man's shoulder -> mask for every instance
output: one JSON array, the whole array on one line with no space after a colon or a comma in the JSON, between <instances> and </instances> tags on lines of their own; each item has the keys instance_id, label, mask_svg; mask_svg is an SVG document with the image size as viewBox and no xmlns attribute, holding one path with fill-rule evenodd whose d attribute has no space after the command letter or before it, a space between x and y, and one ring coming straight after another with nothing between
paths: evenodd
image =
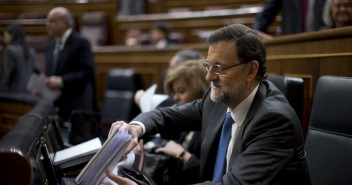
<instances>
[{"instance_id":1,"label":"man's shoulder","mask_svg":"<svg viewBox=\"0 0 352 185\"><path fill-rule=\"evenodd\" d=\"M88 42L89 44L88 38L87 38L79 33L74 31L72 31L71 36L70 34L71 39L78 41L84 42Z\"/></svg>"}]
</instances>

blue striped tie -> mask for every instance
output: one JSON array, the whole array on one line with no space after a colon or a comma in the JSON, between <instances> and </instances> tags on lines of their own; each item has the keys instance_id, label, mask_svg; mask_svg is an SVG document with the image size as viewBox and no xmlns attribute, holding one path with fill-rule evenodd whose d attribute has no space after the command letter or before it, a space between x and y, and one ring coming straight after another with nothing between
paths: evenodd
<instances>
[{"instance_id":1,"label":"blue striped tie","mask_svg":"<svg viewBox=\"0 0 352 185\"><path fill-rule=\"evenodd\" d=\"M226 162L225 164L226 158L227 150L229 142L231 138L231 135L232 125L234 122L231 116L231 112L227 112L223 125L222 130L221 137L219 143L217 154L217 156L214 169L213 177L213 181L217 182L221 182L222 177L225 171Z\"/></svg>"}]
</instances>

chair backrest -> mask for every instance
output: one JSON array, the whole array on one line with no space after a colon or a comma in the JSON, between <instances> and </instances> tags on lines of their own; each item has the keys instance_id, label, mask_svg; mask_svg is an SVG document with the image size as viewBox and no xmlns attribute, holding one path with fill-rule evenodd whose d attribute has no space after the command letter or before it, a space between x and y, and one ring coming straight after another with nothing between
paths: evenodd
<instances>
[{"instance_id":1,"label":"chair backrest","mask_svg":"<svg viewBox=\"0 0 352 185\"><path fill-rule=\"evenodd\" d=\"M134 100L134 96L137 90L141 89L140 80L137 74L131 69L117 69L109 72L106 82L106 86L104 94L104 98L101 113L101 118L103 122L109 122L111 123L118 120L129 121L137 115L140 111L139 107L135 104Z\"/></svg>"},{"instance_id":2,"label":"chair backrest","mask_svg":"<svg viewBox=\"0 0 352 185\"><path fill-rule=\"evenodd\" d=\"M81 23L80 33L84 36L87 37L93 47L94 46L106 45L110 44L110 39L112 38L109 38L110 34L109 22L109 18L106 12L99 11L97 12L87 12L83 13Z\"/></svg>"},{"instance_id":3,"label":"chair backrest","mask_svg":"<svg viewBox=\"0 0 352 185\"><path fill-rule=\"evenodd\" d=\"M315 90L309 126L305 143L305 147L312 185L352 185L352 180L351 176L352 168L352 99L352 78L328 76L321 76L318 81Z\"/></svg>"},{"instance_id":4,"label":"chair backrest","mask_svg":"<svg viewBox=\"0 0 352 185\"><path fill-rule=\"evenodd\" d=\"M0 172L1 176L0 180L0 184L41 184L56 185L59 181L54 168L51 162L54 156L54 152L52 146L53 143L50 138L52 126L50 121L50 117L54 110L54 106L50 100L41 99L36 103L32 109L21 117L13 128L0 139L0 165L1 163ZM20 179L17 174L22 174Z\"/></svg>"},{"instance_id":5,"label":"chair backrest","mask_svg":"<svg viewBox=\"0 0 352 185\"><path fill-rule=\"evenodd\" d=\"M281 76L277 75L279 76L268 76L268 80L274 83L274 85L278 87L278 88L286 97L293 108L297 114L301 122L302 122L303 117L304 97L304 82L302 78L294 77Z\"/></svg>"},{"instance_id":6,"label":"chair backrest","mask_svg":"<svg viewBox=\"0 0 352 185\"><path fill-rule=\"evenodd\" d=\"M46 13L42 12L24 12L20 14L19 14L18 18L21 19L46 19L47 16Z\"/></svg>"}]
</instances>

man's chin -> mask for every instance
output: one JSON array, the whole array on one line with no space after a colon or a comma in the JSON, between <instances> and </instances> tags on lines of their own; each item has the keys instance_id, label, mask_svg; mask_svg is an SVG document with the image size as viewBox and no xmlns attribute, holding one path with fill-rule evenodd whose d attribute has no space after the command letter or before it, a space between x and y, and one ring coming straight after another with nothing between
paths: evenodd
<instances>
[{"instance_id":1,"label":"man's chin","mask_svg":"<svg viewBox=\"0 0 352 185\"><path fill-rule=\"evenodd\" d=\"M213 89L211 89L211 93L210 96L212 101L215 102L220 102L220 92Z\"/></svg>"}]
</instances>

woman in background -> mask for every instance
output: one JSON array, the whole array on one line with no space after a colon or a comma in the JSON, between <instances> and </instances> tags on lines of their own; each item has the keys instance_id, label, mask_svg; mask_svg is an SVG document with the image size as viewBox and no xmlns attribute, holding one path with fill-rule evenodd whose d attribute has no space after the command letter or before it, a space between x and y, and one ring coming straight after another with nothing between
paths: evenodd
<instances>
[{"instance_id":1,"label":"woman in background","mask_svg":"<svg viewBox=\"0 0 352 185\"><path fill-rule=\"evenodd\" d=\"M25 34L20 26L15 24L7 27L4 32L4 41L6 46L4 52L2 71L3 75L0 83L1 91L5 92L18 93L25 93L30 94L30 91L27 90L27 84L32 74L36 69L35 53L34 49L30 49L27 45L25 41Z\"/></svg>"},{"instance_id":2,"label":"woman in background","mask_svg":"<svg viewBox=\"0 0 352 185\"><path fill-rule=\"evenodd\" d=\"M326 0L326 3L324 7L323 14L323 20L326 25L327 26L321 29L338 28L352 25L352 0Z\"/></svg>"},{"instance_id":3,"label":"woman in background","mask_svg":"<svg viewBox=\"0 0 352 185\"><path fill-rule=\"evenodd\" d=\"M178 140L169 140L164 146L153 149L155 153L162 153L172 158L178 162L175 163L167 161L165 165L170 176L162 179L167 179L166 182L160 182L159 178L154 180L159 184L178 185L194 183L199 181L199 160L200 154L201 136L199 131L195 132L182 132ZM208 89L209 85L205 78L206 72L203 66L202 60L190 60L179 65L167 75L164 85L166 93L179 105L185 104L201 98L206 90ZM175 134L179 131L175 131L171 135Z\"/></svg>"}]
</instances>

